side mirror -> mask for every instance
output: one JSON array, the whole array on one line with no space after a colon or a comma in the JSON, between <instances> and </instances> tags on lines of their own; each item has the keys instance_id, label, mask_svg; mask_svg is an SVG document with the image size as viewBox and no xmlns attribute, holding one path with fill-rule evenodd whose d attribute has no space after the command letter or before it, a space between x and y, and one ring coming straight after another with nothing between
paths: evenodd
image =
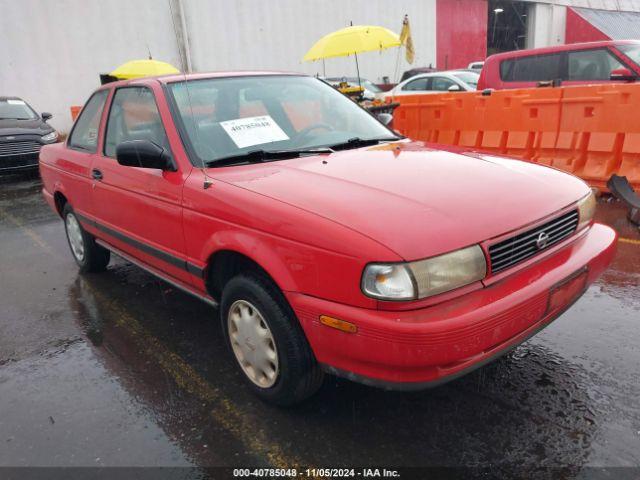
<instances>
[{"instance_id":1,"label":"side mirror","mask_svg":"<svg viewBox=\"0 0 640 480\"><path fill-rule=\"evenodd\" d=\"M176 168L170 155L166 150L153 142L148 140L132 140L126 141L119 144L116 149L116 158L118 163L124 166L167 170L175 172Z\"/></svg>"},{"instance_id":2,"label":"side mirror","mask_svg":"<svg viewBox=\"0 0 640 480\"><path fill-rule=\"evenodd\" d=\"M376 117L382 124L386 126L390 126L391 125L393 120L393 116L391 114L387 113L380 113L376 115Z\"/></svg>"},{"instance_id":3,"label":"side mirror","mask_svg":"<svg viewBox=\"0 0 640 480\"><path fill-rule=\"evenodd\" d=\"M449 92L454 92L461 91L462 89L459 85L455 84L453 85L451 85L448 89Z\"/></svg>"},{"instance_id":4,"label":"side mirror","mask_svg":"<svg viewBox=\"0 0 640 480\"><path fill-rule=\"evenodd\" d=\"M610 76L610 80L615 81L626 81L631 82L637 80L637 75L630 70L626 68L618 68L620 69L615 69L611 71Z\"/></svg>"},{"instance_id":5,"label":"side mirror","mask_svg":"<svg viewBox=\"0 0 640 480\"><path fill-rule=\"evenodd\" d=\"M47 121L52 118L53 115L51 113L47 112L42 112L41 117L43 121Z\"/></svg>"}]
</instances>

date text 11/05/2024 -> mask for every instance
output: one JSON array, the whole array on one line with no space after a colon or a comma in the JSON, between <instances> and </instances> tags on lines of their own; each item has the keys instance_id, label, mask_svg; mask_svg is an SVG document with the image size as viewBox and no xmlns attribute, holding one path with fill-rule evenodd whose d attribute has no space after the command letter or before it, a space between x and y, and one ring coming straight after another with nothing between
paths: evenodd
<instances>
[{"instance_id":1,"label":"date text 11/05/2024","mask_svg":"<svg viewBox=\"0 0 640 480\"><path fill-rule=\"evenodd\" d=\"M401 476L398 470L383 468L364 468L360 469L350 468L325 468L287 469L276 469L264 468L248 469L233 469L233 478L253 477L256 478L272 478L276 477L287 478L400 478Z\"/></svg>"}]
</instances>

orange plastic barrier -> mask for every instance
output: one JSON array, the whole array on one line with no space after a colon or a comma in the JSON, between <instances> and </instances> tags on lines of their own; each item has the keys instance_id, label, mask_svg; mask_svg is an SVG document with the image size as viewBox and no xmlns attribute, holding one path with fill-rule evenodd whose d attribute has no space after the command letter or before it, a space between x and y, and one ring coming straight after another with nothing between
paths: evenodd
<instances>
[{"instance_id":1,"label":"orange plastic barrier","mask_svg":"<svg viewBox=\"0 0 640 480\"><path fill-rule=\"evenodd\" d=\"M417 140L468 147L476 150L507 155L565 170L581 177L592 185L606 191L606 182L613 173L626 176L634 188L640 190L640 84L613 84L584 86L495 91L485 97L479 92L402 96L394 98L401 104L394 112L394 127L406 136Z\"/></svg>"},{"instance_id":2,"label":"orange plastic barrier","mask_svg":"<svg viewBox=\"0 0 640 480\"><path fill-rule=\"evenodd\" d=\"M74 122L77 118L82 108L82 106L71 106L70 109L71 117Z\"/></svg>"}]
</instances>

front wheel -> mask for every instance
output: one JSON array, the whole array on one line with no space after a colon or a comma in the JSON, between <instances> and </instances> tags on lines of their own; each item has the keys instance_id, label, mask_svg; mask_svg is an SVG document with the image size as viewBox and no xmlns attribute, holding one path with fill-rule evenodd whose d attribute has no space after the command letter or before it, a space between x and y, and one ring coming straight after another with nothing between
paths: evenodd
<instances>
[{"instance_id":1,"label":"front wheel","mask_svg":"<svg viewBox=\"0 0 640 480\"><path fill-rule=\"evenodd\" d=\"M262 274L239 274L229 281L223 291L220 311L223 330L229 346L248 385L261 399L282 406L288 406L302 401L314 394L321 387L324 376L318 365L296 317L276 285Z\"/></svg>"},{"instance_id":2,"label":"front wheel","mask_svg":"<svg viewBox=\"0 0 640 480\"><path fill-rule=\"evenodd\" d=\"M97 272L105 270L110 260L110 252L96 243L94 237L84 230L72 208L69 204L66 204L63 210L63 217L65 225L65 230L69 246L72 254L82 273L89 272Z\"/></svg>"}]
</instances>

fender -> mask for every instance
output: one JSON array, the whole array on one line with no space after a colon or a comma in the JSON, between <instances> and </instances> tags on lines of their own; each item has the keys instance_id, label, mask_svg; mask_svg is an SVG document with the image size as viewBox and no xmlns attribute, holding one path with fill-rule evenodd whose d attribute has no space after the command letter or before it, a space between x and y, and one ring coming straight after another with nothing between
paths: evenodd
<instances>
[{"instance_id":1,"label":"fender","mask_svg":"<svg viewBox=\"0 0 640 480\"><path fill-rule=\"evenodd\" d=\"M42 162L42 157L39 162L39 171L42 182L42 192L43 196L52 209L56 214L61 215L61 212L59 211L55 202L55 196L57 192L65 196L65 198L70 199L65 186L61 181L60 174L56 169L46 162Z\"/></svg>"},{"instance_id":2,"label":"fender","mask_svg":"<svg viewBox=\"0 0 640 480\"><path fill-rule=\"evenodd\" d=\"M300 271L308 271L308 268L300 268L294 256L298 252L281 245L289 251L290 255L273 255L274 243L284 243L272 238L262 239L245 231L232 228L215 232L203 246L201 256L193 263L199 263L205 269L211 259L217 252L225 250L234 251L247 257L262 267L283 291L300 291L300 286L292 274L292 269L296 268ZM287 258L288 264L284 263L283 258ZM304 264L311 266L308 259Z\"/></svg>"},{"instance_id":3,"label":"fender","mask_svg":"<svg viewBox=\"0 0 640 480\"><path fill-rule=\"evenodd\" d=\"M275 282L281 291L300 293L316 297L322 295L340 303L356 305L366 308L376 308L376 300L363 295L360 289L360 279L364 265L364 259L312 246L292 239L233 225L227 225L204 239L200 245L191 245L199 252L196 259L188 260L201 268L205 268L215 253L224 250L236 252L245 256L260 266ZM199 281L199 287L203 287L206 277Z\"/></svg>"}]
</instances>

